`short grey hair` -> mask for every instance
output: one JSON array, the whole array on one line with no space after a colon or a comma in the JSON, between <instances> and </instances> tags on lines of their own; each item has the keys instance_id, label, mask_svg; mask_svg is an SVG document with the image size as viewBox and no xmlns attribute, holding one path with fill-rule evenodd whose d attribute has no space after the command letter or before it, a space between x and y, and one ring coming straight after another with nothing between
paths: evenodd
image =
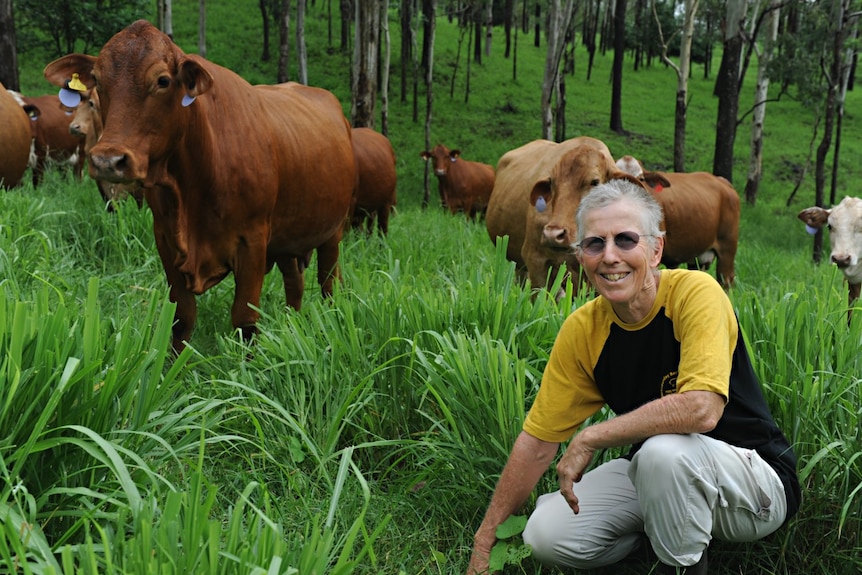
<instances>
[{"instance_id":1,"label":"short grey hair","mask_svg":"<svg viewBox=\"0 0 862 575\"><path fill-rule=\"evenodd\" d=\"M641 221L643 228L641 232L645 235L651 236L650 241L651 245L655 245L654 238L664 236L665 232L661 230L661 224L663 220L663 211L661 206L650 192L639 185L627 179L619 178L600 184L587 194L581 201L576 214L577 232L577 244L584 240L584 221L589 213L594 210L603 208L620 201L627 201L640 207Z\"/></svg>"}]
</instances>

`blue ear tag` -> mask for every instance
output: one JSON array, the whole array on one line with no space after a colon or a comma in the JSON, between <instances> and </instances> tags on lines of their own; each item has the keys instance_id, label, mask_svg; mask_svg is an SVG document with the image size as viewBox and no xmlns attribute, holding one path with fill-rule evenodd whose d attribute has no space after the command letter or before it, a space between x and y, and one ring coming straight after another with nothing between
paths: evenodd
<instances>
[{"instance_id":1,"label":"blue ear tag","mask_svg":"<svg viewBox=\"0 0 862 575\"><path fill-rule=\"evenodd\" d=\"M191 96L187 94L184 94L181 102L183 107L187 107L192 104L195 100L195 97Z\"/></svg>"},{"instance_id":2,"label":"blue ear tag","mask_svg":"<svg viewBox=\"0 0 862 575\"><path fill-rule=\"evenodd\" d=\"M76 108L80 104L81 100L81 95L78 91L72 90L64 87L59 90L59 99L63 105L69 108Z\"/></svg>"},{"instance_id":3,"label":"blue ear tag","mask_svg":"<svg viewBox=\"0 0 862 575\"><path fill-rule=\"evenodd\" d=\"M805 225L807 233L811 235L815 235L817 232L818 231L817 228L815 228L807 224Z\"/></svg>"},{"instance_id":4,"label":"blue ear tag","mask_svg":"<svg viewBox=\"0 0 862 575\"><path fill-rule=\"evenodd\" d=\"M543 196L539 196L536 202L535 206L537 211L541 213L545 211L546 207L546 202Z\"/></svg>"}]
</instances>

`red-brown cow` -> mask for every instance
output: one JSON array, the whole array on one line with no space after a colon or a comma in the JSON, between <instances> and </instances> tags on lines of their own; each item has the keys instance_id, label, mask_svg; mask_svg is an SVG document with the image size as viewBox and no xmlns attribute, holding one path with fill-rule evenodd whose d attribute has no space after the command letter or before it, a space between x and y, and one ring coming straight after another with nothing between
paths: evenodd
<instances>
[{"instance_id":1,"label":"red-brown cow","mask_svg":"<svg viewBox=\"0 0 862 575\"><path fill-rule=\"evenodd\" d=\"M798 218L806 223L812 233L825 225L828 226L831 251L830 259L842 272L848 284L849 298L848 322L851 318L853 305L859 299L862 288L862 199L853 197L845 197L839 204L830 209L826 209L815 206L804 209L798 214Z\"/></svg>"},{"instance_id":2,"label":"red-brown cow","mask_svg":"<svg viewBox=\"0 0 862 575\"><path fill-rule=\"evenodd\" d=\"M40 184L46 168L51 162L71 165L75 178L81 181L85 162L84 145L82 141L70 134L69 127L72 117L61 104L58 96L54 94L33 97L21 96L24 110L30 118L30 123L34 145L33 150L35 157L31 158L32 180L34 188Z\"/></svg>"},{"instance_id":3,"label":"red-brown cow","mask_svg":"<svg viewBox=\"0 0 862 575\"><path fill-rule=\"evenodd\" d=\"M486 212L495 181L495 171L491 165L461 159L460 150L451 150L439 143L430 151L424 151L419 154L426 161L433 158L433 168L438 181L438 187L443 206L448 208L452 214L463 211L470 220L475 220L476 216Z\"/></svg>"},{"instance_id":4,"label":"red-brown cow","mask_svg":"<svg viewBox=\"0 0 862 575\"><path fill-rule=\"evenodd\" d=\"M351 204L349 222L351 227L359 229L365 221L368 234L373 231L374 220L376 215L378 230L384 235L388 233L388 226L391 210L396 204L396 186L397 182L395 154L390 141L383 135L369 128L360 127L352 129L352 142L357 172L357 186Z\"/></svg>"},{"instance_id":5,"label":"red-brown cow","mask_svg":"<svg viewBox=\"0 0 862 575\"><path fill-rule=\"evenodd\" d=\"M617 161L618 167L643 181L653 192L664 211L665 245L662 262L666 267L673 268L685 263L691 268L696 267L706 270L714 257L718 260L716 267L716 278L723 287L728 288L733 285L735 278L735 258L738 243L740 212L740 201L738 193L726 179L706 172L685 173L645 171L641 162L631 156L624 156Z\"/></svg>"},{"instance_id":6,"label":"red-brown cow","mask_svg":"<svg viewBox=\"0 0 862 575\"><path fill-rule=\"evenodd\" d=\"M283 275L286 302L299 310L304 286L303 265L312 249L318 252L318 281L324 296L331 295L333 280L339 277L339 245L356 180L349 125L338 100L330 92L293 83L271 86L252 86L235 73L195 55L185 54L171 39L142 19L122 30L106 43L97 56L70 54L49 64L43 73L53 84L61 86L76 72L87 88L98 87L104 123L102 137L89 153L91 176L115 182L140 182L153 215L155 239L176 308L173 336L174 349L182 349L192 332L197 316L196 297L234 272L235 290L231 314L232 323L247 340L255 333L264 275L276 264Z\"/></svg>"},{"instance_id":7,"label":"red-brown cow","mask_svg":"<svg viewBox=\"0 0 862 575\"><path fill-rule=\"evenodd\" d=\"M28 117L14 96L0 83L0 138L0 185L4 188L13 188L20 184L23 175L27 168L29 159L32 135Z\"/></svg>"},{"instance_id":8,"label":"red-brown cow","mask_svg":"<svg viewBox=\"0 0 862 575\"><path fill-rule=\"evenodd\" d=\"M578 137L559 143L543 140L536 140L504 154L498 163L496 181L486 215L486 225L492 241L496 244L499 237L508 236L507 259L514 262L522 280L528 278L533 289L546 287L550 271L552 280L564 264L577 285L580 279L580 268L575 257L574 243L578 240L575 216L582 197L599 184L618 178L636 180L618 169L607 147L602 141L587 137Z\"/></svg>"},{"instance_id":9,"label":"red-brown cow","mask_svg":"<svg viewBox=\"0 0 862 575\"><path fill-rule=\"evenodd\" d=\"M103 126L101 114L101 108L97 90L91 89L81 92L81 102L74 110L69 127L70 134L79 138L83 138L85 155L89 153L101 137ZM108 211L114 211L114 202L122 200L130 196L134 198L139 208L143 206L143 190L137 183L117 183L100 180L96 180L97 187Z\"/></svg>"}]
</instances>

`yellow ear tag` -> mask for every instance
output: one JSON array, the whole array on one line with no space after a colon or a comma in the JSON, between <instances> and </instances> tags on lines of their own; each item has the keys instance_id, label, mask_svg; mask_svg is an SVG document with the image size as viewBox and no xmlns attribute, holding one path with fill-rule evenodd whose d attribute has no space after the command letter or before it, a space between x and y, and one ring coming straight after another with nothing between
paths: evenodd
<instances>
[{"instance_id":1,"label":"yellow ear tag","mask_svg":"<svg viewBox=\"0 0 862 575\"><path fill-rule=\"evenodd\" d=\"M66 83L67 88L81 92L87 91L87 87L80 81L78 73L73 73L71 80Z\"/></svg>"}]
</instances>

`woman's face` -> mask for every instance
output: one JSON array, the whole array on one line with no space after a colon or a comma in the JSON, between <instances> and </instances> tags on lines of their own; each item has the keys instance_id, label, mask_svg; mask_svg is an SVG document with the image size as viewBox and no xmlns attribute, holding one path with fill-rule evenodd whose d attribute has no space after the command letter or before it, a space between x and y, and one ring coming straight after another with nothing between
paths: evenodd
<instances>
[{"instance_id":1,"label":"woman's face","mask_svg":"<svg viewBox=\"0 0 862 575\"><path fill-rule=\"evenodd\" d=\"M577 252L577 257L590 282L597 292L610 302L621 319L628 323L636 323L649 312L656 295L656 276L655 271L660 263L663 245L663 238L646 237L637 205L621 200L602 208L596 209L584 216L583 223L584 240ZM600 248L600 252L592 253Z\"/></svg>"}]
</instances>

